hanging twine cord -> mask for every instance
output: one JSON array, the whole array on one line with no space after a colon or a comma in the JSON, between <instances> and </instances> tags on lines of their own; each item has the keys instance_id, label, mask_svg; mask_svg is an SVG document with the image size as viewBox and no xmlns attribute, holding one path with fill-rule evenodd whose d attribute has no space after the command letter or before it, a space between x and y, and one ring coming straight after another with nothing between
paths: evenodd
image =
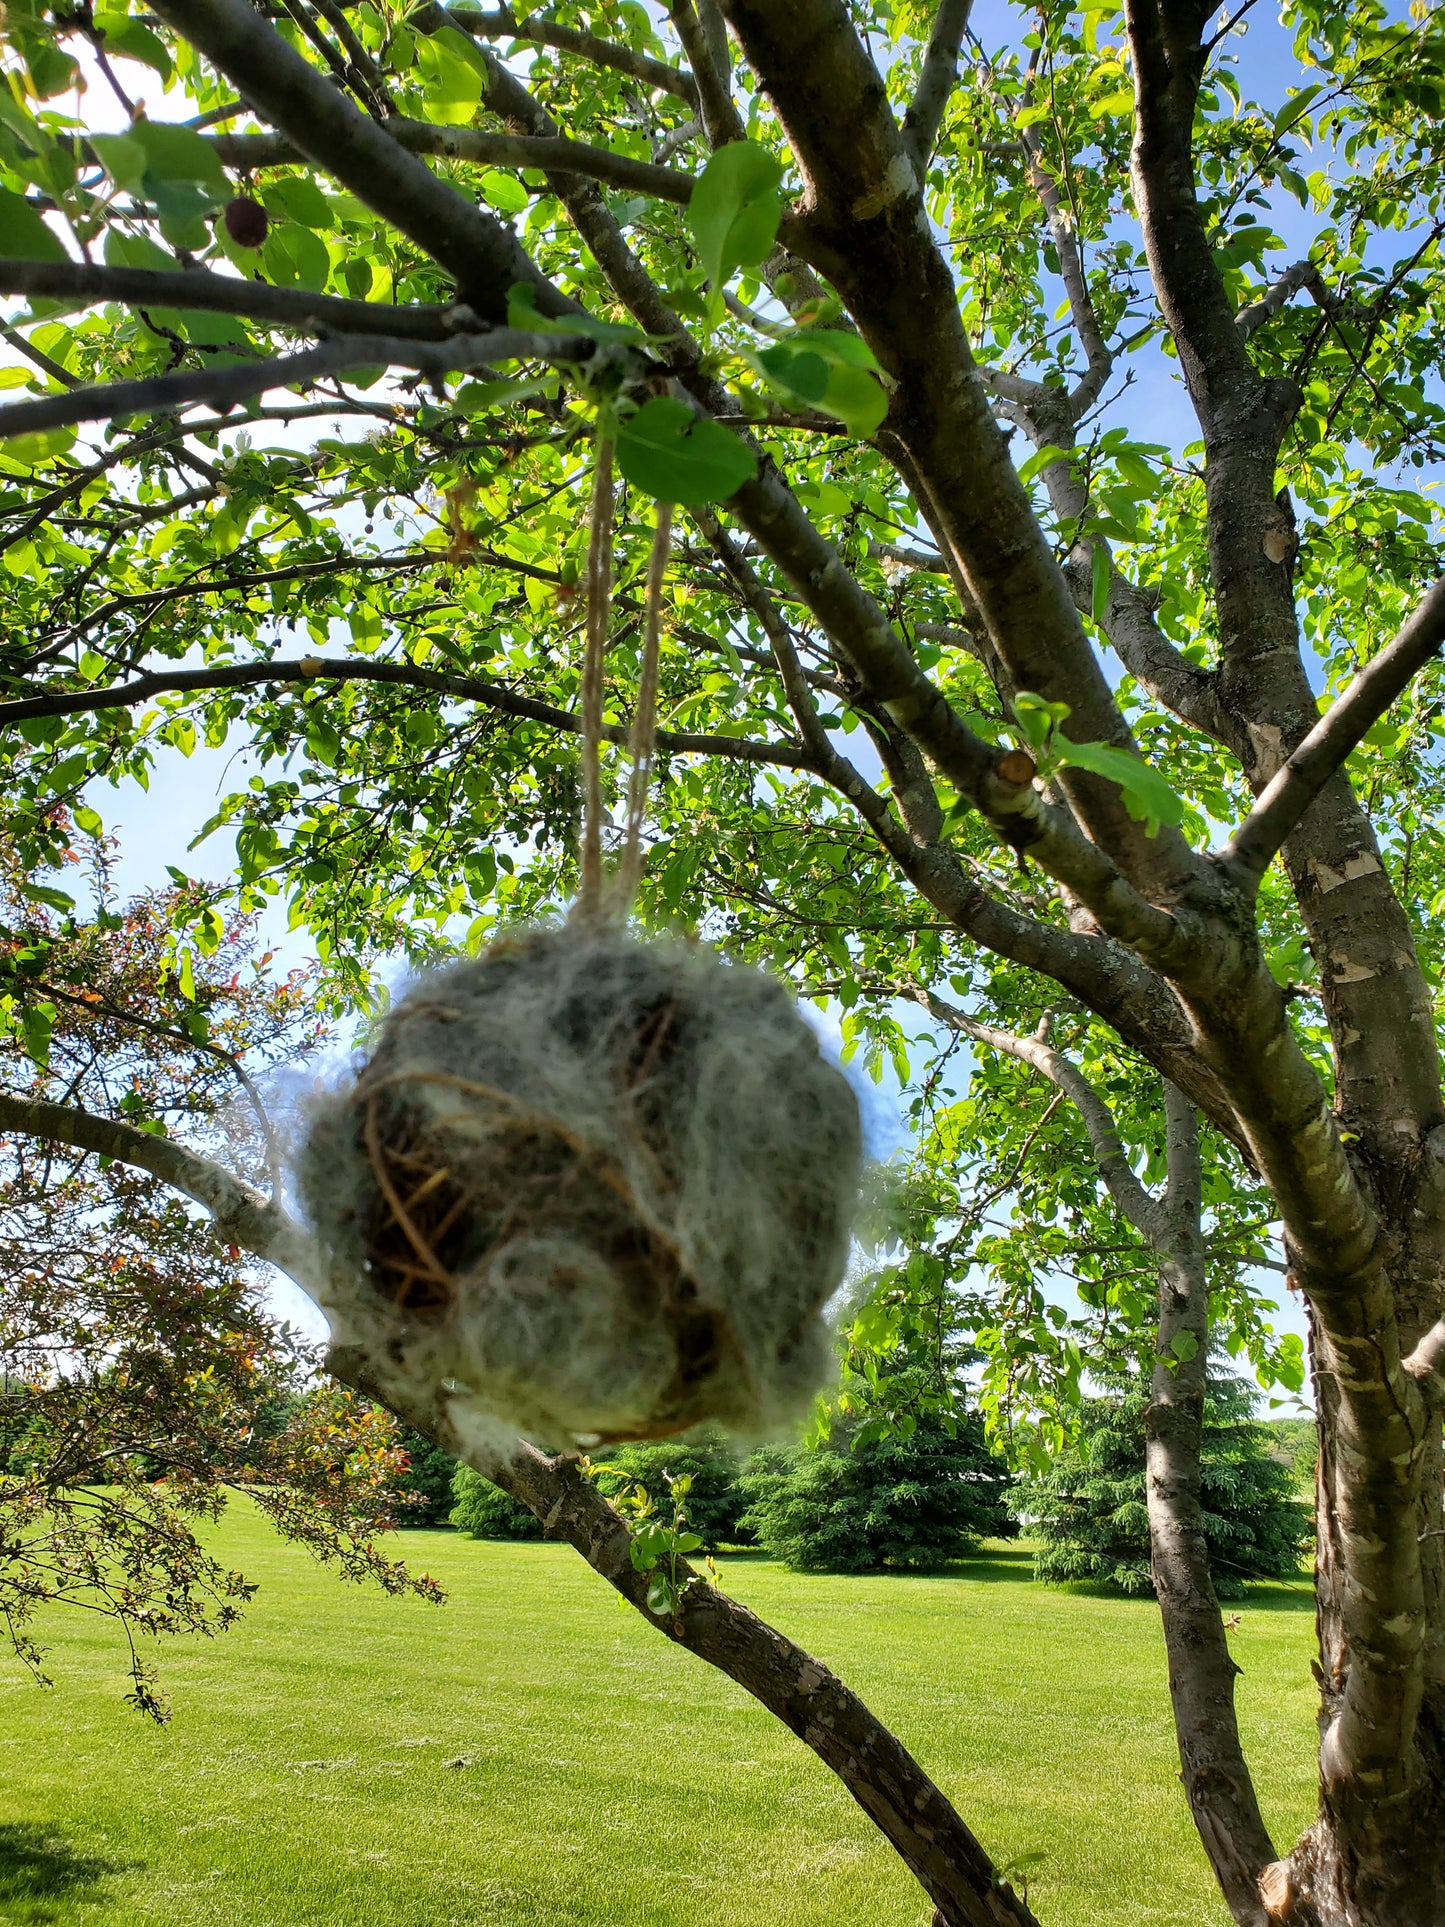
<instances>
[{"instance_id":1,"label":"hanging twine cord","mask_svg":"<svg viewBox=\"0 0 1445 1927\"><path fill-rule=\"evenodd\" d=\"M602 815L601 754L605 660L610 600L615 499L612 481L613 443L603 438L596 446L594 486L589 519L590 536L587 563L586 637L581 696L581 755L583 775L583 799L579 897L574 913L585 920L598 916L602 891Z\"/></svg>"},{"instance_id":2,"label":"hanging twine cord","mask_svg":"<svg viewBox=\"0 0 1445 1927\"><path fill-rule=\"evenodd\" d=\"M602 840L604 812L601 770L606 658L611 598L616 498L612 480L613 446L610 440L599 441L588 527L586 634L581 694L582 824L579 895L572 914L581 920L596 920L605 915L625 923L640 880L643 862L642 837L655 751L663 586L670 552L673 504L659 501L648 573L644 641L636 707L629 742L630 769L623 854L616 879L604 905Z\"/></svg>"},{"instance_id":3,"label":"hanging twine cord","mask_svg":"<svg viewBox=\"0 0 1445 1927\"><path fill-rule=\"evenodd\" d=\"M624 850L616 882L617 915L625 920L640 882L643 862L642 837L655 753L663 585L670 553L673 503L658 501L647 583L645 637L635 714L629 744L631 762Z\"/></svg>"}]
</instances>

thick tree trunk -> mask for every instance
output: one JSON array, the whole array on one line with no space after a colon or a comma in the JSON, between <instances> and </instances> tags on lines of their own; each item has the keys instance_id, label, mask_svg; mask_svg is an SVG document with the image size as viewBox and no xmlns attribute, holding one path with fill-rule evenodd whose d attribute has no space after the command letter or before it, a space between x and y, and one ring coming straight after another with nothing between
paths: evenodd
<instances>
[{"instance_id":1,"label":"thick tree trunk","mask_svg":"<svg viewBox=\"0 0 1445 1927\"><path fill-rule=\"evenodd\" d=\"M1445 1927L1445 1591L1440 1573L1445 1542L1445 1510L1439 1408L1435 1406L1422 1481L1419 1527L1425 1593L1426 1659L1423 1698L1415 1724L1413 1746L1395 1773L1332 1775L1329 1736L1340 1709L1354 1657L1344 1622L1349 1584L1342 1552L1340 1401L1318 1339L1314 1347L1320 1453L1316 1492L1317 1535L1316 1584L1322 1747L1320 1814L1289 1857L1266 1873L1267 1919L1302 1927Z\"/></svg>"}]
</instances>

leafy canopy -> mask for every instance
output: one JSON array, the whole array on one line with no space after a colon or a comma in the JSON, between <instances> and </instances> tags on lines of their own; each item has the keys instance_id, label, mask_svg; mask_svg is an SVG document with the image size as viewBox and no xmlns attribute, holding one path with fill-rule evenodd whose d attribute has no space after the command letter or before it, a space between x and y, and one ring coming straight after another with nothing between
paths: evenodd
<instances>
[{"instance_id":1,"label":"leafy canopy","mask_svg":"<svg viewBox=\"0 0 1445 1927\"><path fill-rule=\"evenodd\" d=\"M967 1277L967 1313L991 1361L997 1423L1043 1413L1076 1389L1101 1324L1143 1315L1142 1271L1092 1188L1086 1158L1065 1113L1013 1112L1010 1081L909 1012L932 987L1018 1031L1057 1008L1119 1103L1121 1131L1136 1161L1158 1154L1158 1107L1100 1020L979 946L921 896L833 770L809 751L793 698L897 816L919 769L888 718L841 662L782 573L707 506L725 502L762 462L784 477L822 537L969 724L1041 767L1094 771L1150 826L1178 822L1197 845L1238 817L1248 801L1237 767L1165 710L1106 653L1121 584L1192 666L1215 665L1201 449L1174 403L1172 350L1163 337L1128 196L1131 83L1118 13L1047 5L994 43L971 41L925 175L930 222L945 240L977 356L1000 378L1064 387L1079 374L1083 343L1060 298L1068 240L1078 248L1114 378L1076 436L1015 449L1019 470L1087 611L1142 757L1068 737L1068 717L1025 692L1006 702L917 502L880 441L890 382L825 284L788 254L792 159L765 98L737 75L741 137L709 153L687 85L638 81L678 49L642 7L607 12L612 64L574 59L560 43L517 45L463 15L369 1L346 11L345 43L306 15L272 24L515 239L576 307L558 312L525 279L501 319L593 355L582 373L543 353L460 378L373 367L273 389L229 407L201 401L11 437L0 446L0 676L8 699L33 702L3 733L5 822L38 900L64 924L84 903L67 879L121 806L113 787L199 757L224 791L167 906L163 962L198 1033L213 1021L194 988L236 913L272 915L307 934L333 1007L374 1006L381 960L479 945L501 924L556 912L576 883L578 697L587 494L595 436L615 434L621 476L608 723L622 727L635 705L651 497L684 503L667 582L659 719L663 728L640 913L652 925L685 923L787 974L841 1017L846 1053L914 1093L925 1135L921 1208L941 1250L970 1169L1007 1176L1017 1151L1018 1206L944 1254L924 1248L885 1279L911 1318ZM1373 0L1286 7L1284 30L1246 19L1214 44L1199 107L1200 189L1215 257L1242 312L1302 248L1327 299L1306 279L1250 337L1260 371L1298 385L1277 475L1315 675L1335 694L1403 614L1434 562L1442 432L1439 112L1445 49L1433 11L1396 22ZM300 158L179 33L120 0L83 16L20 0L6 10L0 87L0 272L85 258L104 270L227 275L241 289L296 296L291 320L146 298L29 291L15 272L1 369L9 400L61 396L75 383L227 370L305 345L305 304L344 298L399 317L458 297L452 273L355 190ZM1433 982L1445 904L1438 840L1441 684L1435 668L1414 684L1350 759ZM1008 913L1058 928L1068 917L1052 881L1001 846L945 781L934 782L944 849ZM1329 1077L1318 967L1277 876L1261 900L1269 956L1300 1038ZM1214 1146L1210 1202L1241 1262L1266 1252L1269 1211L1227 1145ZM917 75L927 10L909 0L857 7L901 110ZM601 158L585 234L544 158L510 150L500 131L562 129ZM56 1007L42 967L16 964L5 984L4 1023L43 1070ZM650 356L685 326L727 403L706 421L662 385ZM1219 1308L1266 1376L1299 1381L1240 1284L1220 1274ZM264 239L245 245L224 211L241 195L264 210Z\"/></svg>"}]
</instances>

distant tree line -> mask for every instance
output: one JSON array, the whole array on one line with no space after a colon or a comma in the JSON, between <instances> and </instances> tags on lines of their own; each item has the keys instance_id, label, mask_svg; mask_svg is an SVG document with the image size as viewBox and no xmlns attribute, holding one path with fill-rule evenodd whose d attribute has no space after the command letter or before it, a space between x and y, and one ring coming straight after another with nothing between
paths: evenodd
<instances>
[{"instance_id":1,"label":"distant tree line","mask_svg":"<svg viewBox=\"0 0 1445 1927\"><path fill-rule=\"evenodd\" d=\"M1123 1593L1145 1593L1151 1587L1144 1485L1144 1393L1122 1377L1082 1402L1076 1440L1033 1477L1016 1480L988 1443L977 1413L928 1407L881 1425L858 1410L837 1416L827 1436L807 1445L765 1446L745 1454L712 1427L675 1440L615 1447L592 1473L608 1499L641 1488L665 1511L673 1482L686 1477L688 1522L707 1548L756 1547L796 1571L848 1573L935 1569L978 1552L984 1540L1024 1536L1035 1545L1035 1574L1048 1582L1091 1581ZM1308 1541L1310 1516L1298 1493L1307 1473L1288 1423L1270 1425L1251 1418L1252 1393L1242 1380L1220 1373L1212 1377L1206 1403L1204 1473L1210 1545L1221 1595L1239 1597L1247 1580L1295 1577ZM405 1523L451 1526L483 1541L541 1539L541 1523L498 1487L419 1437L410 1434L412 1506Z\"/></svg>"}]
</instances>

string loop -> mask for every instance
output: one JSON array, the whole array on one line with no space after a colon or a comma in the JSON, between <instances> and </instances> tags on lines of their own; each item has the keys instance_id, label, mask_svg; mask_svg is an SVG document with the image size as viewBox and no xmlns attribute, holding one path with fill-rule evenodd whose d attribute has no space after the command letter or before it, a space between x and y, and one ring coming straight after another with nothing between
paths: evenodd
<instances>
[{"instance_id":1,"label":"string loop","mask_svg":"<svg viewBox=\"0 0 1445 1927\"><path fill-rule=\"evenodd\" d=\"M587 563L586 633L581 694L582 823L579 894L572 915L583 921L626 921L640 881L643 864L643 831L655 753L663 588L670 551L673 505L659 500L648 572L643 648L636 705L628 743L630 766L623 852L613 885L604 898L603 845L604 808L601 771L606 656L611 598L616 497L612 479L613 445L609 439L597 443Z\"/></svg>"}]
</instances>

